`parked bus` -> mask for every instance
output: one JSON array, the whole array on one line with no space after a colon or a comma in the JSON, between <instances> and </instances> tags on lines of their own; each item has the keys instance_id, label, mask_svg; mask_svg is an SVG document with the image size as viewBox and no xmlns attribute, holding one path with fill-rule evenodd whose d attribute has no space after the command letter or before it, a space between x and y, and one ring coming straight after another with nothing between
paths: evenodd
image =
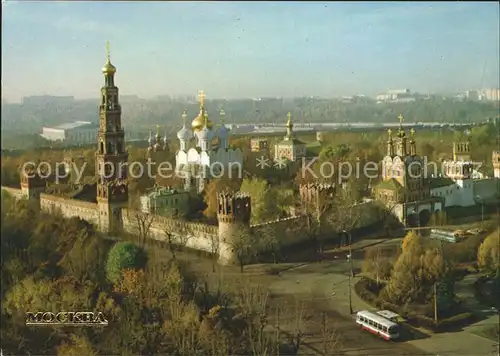
<instances>
[{"instance_id":1,"label":"parked bus","mask_svg":"<svg viewBox=\"0 0 500 356\"><path fill-rule=\"evenodd\" d=\"M430 236L430 238L436 239L452 243L455 243L460 241L466 236L466 232L460 231L459 230L455 231L451 231L439 229L431 229Z\"/></svg>"},{"instance_id":2,"label":"parked bus","mask_svg":"<svg viewBox=\"0 0 500 356\"><path fill-rule=\"evenodd\" d=\"M356 323L360 326L362 330L366 330L387 340L393 340L399 338L399 325L381 316L371 312L367 311L358 311L356 318Z\"/></svg>"}]
</instances>

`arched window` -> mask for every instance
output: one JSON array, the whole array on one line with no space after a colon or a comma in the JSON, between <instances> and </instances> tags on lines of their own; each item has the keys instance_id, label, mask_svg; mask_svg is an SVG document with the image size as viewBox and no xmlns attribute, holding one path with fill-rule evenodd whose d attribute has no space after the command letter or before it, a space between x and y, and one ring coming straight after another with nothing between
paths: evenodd
<instances>
[{"instance_id":1,"label":"arched window","mask_svg":"<svg viewBox=\"0 0 500 356\"><path fill-rule=\"evenodd\" d=\"M103 154L104 152L104 144L101 140L100 145L100 154Z\"/></svg>"},{"instance_id":2,"label":"arched window","mask_svg":"<svg viewBox=\"0 0 500 356\"><path fill-rule=\"evenodd\" d=\"M118 154L122 153L122 146L121 142L117 142L116 147L116 149Z\"/></svg>"},{"instance_id":3,"label":"arched window","mask_svg":"<svg viewBox=\"0 0 500 356\"><path fill-rule=\"evenodd\" d=\"M107 154L111 154L112 152L112 147L110 142L107 142L107 148L106 152Z\"/></svg>"}]
</instances>

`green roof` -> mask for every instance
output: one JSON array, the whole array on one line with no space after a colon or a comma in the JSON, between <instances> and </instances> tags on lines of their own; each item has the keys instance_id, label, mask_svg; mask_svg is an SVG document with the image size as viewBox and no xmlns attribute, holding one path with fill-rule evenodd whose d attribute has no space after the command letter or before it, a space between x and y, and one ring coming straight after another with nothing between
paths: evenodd
<instances>
[{"instance_id":1,"label":"green roof","mask_svg":"<svg viewBox=\"0 0 500 356\"><path fill-rule=\"evenodd\" d=\"M401 185L396 179L392 178L389 180L387 180L383 181L376 185L376 188L378 189L397 190L398 190L403 187Z\"/></svg>"},{"instance_id":2,"label":"green roof","mask_svg":"<svg viewBox=\"0 0 500 356\"><path fill-rule=\"evenodd\" d=\"M429 184L431 189L436 188L448 186L454 184L454 181L448 177L439 177L435 178L431 178L429 181Z\"/></svg>"},{"instance_id":3,"label":"green roof","mask_svg":"<svg viewBox=\"0 0 500 356\"><path fill-rule=\"evenodd\" d=\"M319 156L320 153L322 148L323 148L323 144L322 143L318 141L313 141L315 142L311 142L306 145L306 148L308 156Z\"/></svg>"},{"instance_id":4,"label":"green roof","mask_svg":"<svg viewBox=\"0 0 500 356\"><path fill-rule=\"evenodd\" d=\"M282 141L277 144L279 145L304 145L306 144L302 141L298 139L292 139L290 140L282 140Z\"/></svg>"}]
</instances>

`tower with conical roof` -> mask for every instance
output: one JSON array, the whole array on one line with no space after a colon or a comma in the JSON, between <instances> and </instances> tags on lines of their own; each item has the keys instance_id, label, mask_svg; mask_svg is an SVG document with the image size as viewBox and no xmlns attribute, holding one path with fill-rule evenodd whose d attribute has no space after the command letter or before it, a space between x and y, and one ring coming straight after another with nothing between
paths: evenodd
<instances>
[{"instance_id":1,"label":"tower with conical roof","mask_svg":"<svg viewBox=\"0 0 500 356\"><path fill-rule=\"evenodd\" d=\"M106 232L116 231L123 225L121 216L122 208L128 207L128 194L127 173L128 154L125 148L125 135L121 123L121 107L119 103L119 93L114 81L116 70L110 60L109 42L107 44L107 61L102 69L104 76L104 85L101 89L101 97L99 110L98 148L96 153L97 193L97 200L99 212L100 229Z\"/></svg>"}]
</instances>

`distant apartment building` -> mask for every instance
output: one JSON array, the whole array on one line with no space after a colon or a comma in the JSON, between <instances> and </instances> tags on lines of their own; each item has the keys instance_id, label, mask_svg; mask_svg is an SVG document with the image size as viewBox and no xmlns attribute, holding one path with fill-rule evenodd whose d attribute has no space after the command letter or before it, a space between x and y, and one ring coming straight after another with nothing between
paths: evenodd
<instances>
[{"instance_id":1,"label":"distant apartment building","mask_svg":"<svg viewBox=\"0 0 500 356\"><path fill-rule=\"evenodd\" d=\"M88 143L95 142L98 128L97 124L92 123L87 121L75 121L77 122L63 124L55 127L43 127L42 130L41 136L50 141L62 141L70 143Z\"/></svg>"},{"instance_id":2,"label":"distant apartment building","mask_svg":"<svg viewBox=\"0 0 500 356\"><path fill-rule=\"evenodd\" d=\"M479 95L480 95L482 100L489 101L500 101L500 89L498 88L492 88L488 89L482 89L478 90Z\"/></svg>"},{"instance_id":3,"label":"distant apartment building","mask_svg":"<svg viewBox=\"0 0 500 356\"><path fill-rule=\"evenodd\" d=\"M480 93L476 90L467 90L465 94L465 97L469 100L476 101L480 100Z\"/></svg>"},{"instance_id":4,"label":"distant apartment building","mask_svg":"<svg viewBox=\"0 0 500 356\"><path fill-rule=\"evenodd\" d=\"M412 93L410 89L396 89L394 90L390 90L385 93L378 94L375 99L379 102L403 102L414 101L416 93Z\"/></svg>"}]
</instances>

